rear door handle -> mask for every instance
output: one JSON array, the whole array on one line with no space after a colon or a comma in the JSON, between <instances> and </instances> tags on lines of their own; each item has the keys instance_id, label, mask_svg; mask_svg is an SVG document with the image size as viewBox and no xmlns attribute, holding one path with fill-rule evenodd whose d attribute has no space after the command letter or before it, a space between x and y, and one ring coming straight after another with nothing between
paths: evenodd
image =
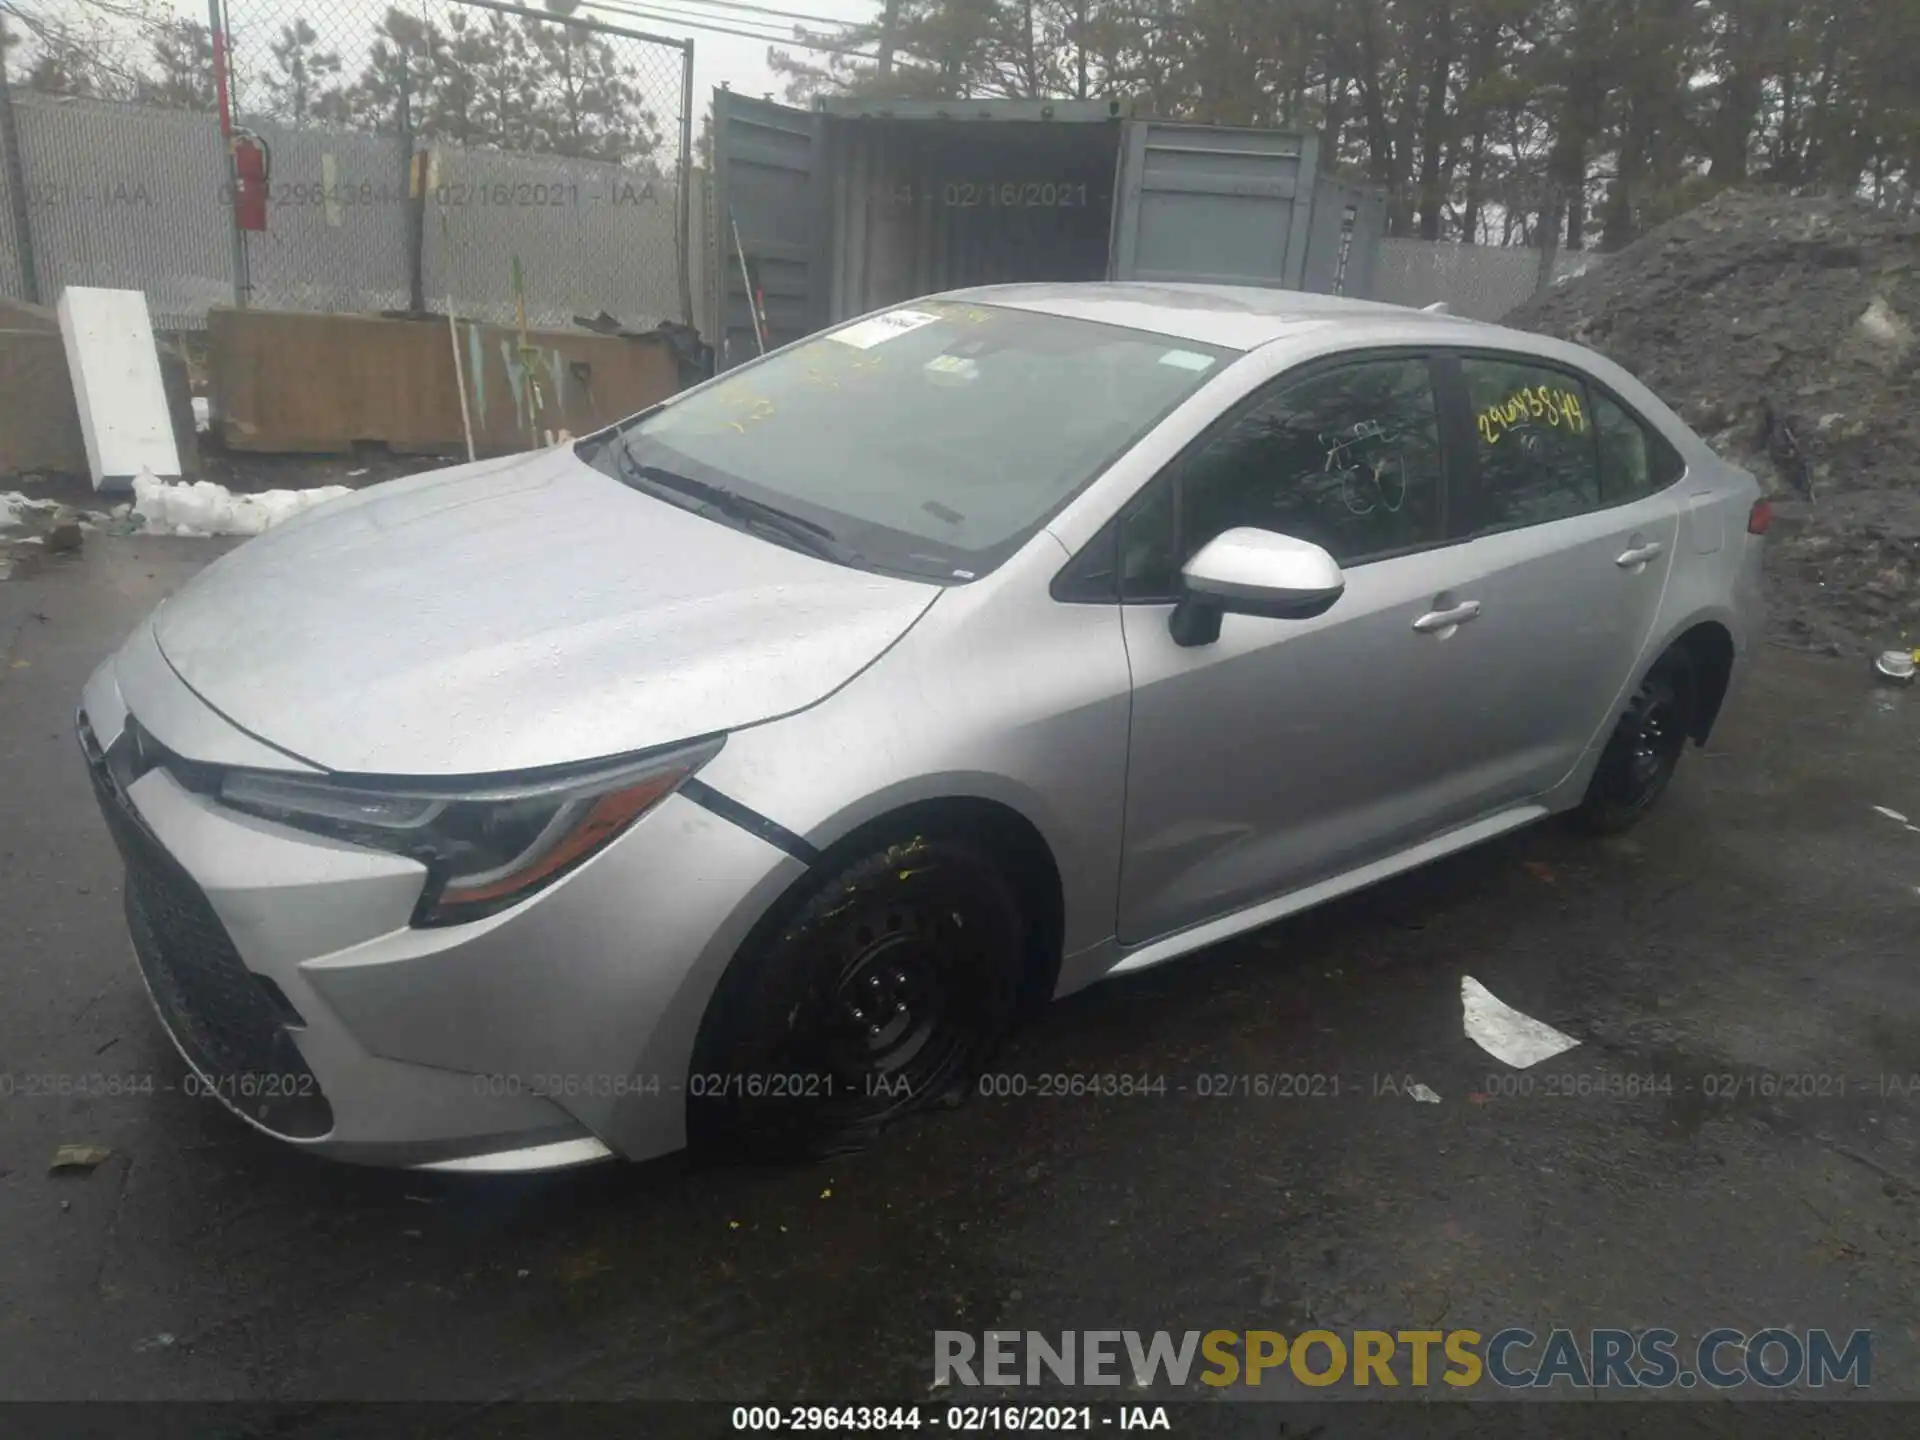
<instances>
[{"instance_id":1,"label":"rear door handle","mask_svg":"<svg viewBox=\"0 0 1920 1440\"><path fill-rule=\"evenodd\" d=\"M1480 602L1469 600L1447 609L1428 612L1415 620L1412 627L1415 631L1425 634L1449 631L1478 617L1481 609Z\"/></svg>"},{"instance_id":2,"label":"rear door handle","mask_svg":"<svg viewBox=\"0 0 1920 1440\"><path fill-rule=\"evenodd\" d=\"M1615 563L1622 568L1634 568L1643 566L1663 553L1664 546L1658 542L1651 542L1627 550L1617 557Z\"/></svg>"}]
</instances>

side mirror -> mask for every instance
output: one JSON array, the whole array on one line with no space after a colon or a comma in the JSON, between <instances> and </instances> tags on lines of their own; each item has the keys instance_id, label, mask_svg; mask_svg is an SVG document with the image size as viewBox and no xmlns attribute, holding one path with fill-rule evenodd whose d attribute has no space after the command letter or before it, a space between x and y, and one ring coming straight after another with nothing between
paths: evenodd
<instances>
[{"instance_id":1,"label":"side mirror","mask_svg":"<svg viewBox=\"0 0 1920 1440\"><path fill-rule=\"evenodd\" d=\"M1209 644L1218 639L1223 614L1231 613L1280 619L1306 619L1323 614L1342 596L1345 581L1339 566L1328 552L1316 544L1274 532L1240 527L1216 536L1186 563L1182 573L1184 594L1170 618L1171 637L1182 647Z\"/></svg>"}]
</instances>

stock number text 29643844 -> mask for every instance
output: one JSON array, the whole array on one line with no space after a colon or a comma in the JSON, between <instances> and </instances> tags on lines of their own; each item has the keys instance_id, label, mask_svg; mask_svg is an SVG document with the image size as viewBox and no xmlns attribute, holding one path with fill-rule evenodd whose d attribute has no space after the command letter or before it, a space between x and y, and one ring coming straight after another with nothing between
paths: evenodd
<instances>
[{"instance_id":1,"label":"stock number text 29643844","mask_svg":"<svg viewBox=\"0 0 1920 1440\"><path fill-rule=\"evenodd\" d=\"M911 208L923 202L946 208L1081 209L1090 205L1089 188L1085 182L1042 180L984 180L904 181L888 188L884 201L895 208Z\"/></svg>"}]
</instances>

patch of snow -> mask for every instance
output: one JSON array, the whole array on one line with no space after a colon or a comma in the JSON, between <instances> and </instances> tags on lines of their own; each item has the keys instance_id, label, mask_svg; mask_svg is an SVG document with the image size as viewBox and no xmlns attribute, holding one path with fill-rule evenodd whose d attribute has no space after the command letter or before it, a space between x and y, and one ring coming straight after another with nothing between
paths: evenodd
<instances>
[{"instance_id":1,"label":"patch of snow","mask_svg":"<svg viewBox=\"0 0 1920 1440\"><path fill-rule=\"evenodd\" d=\"M29 513L41 513L50 512L58 508L58 502L50 499L33 498L16 491L0 493L0 527L11 527L23 523L22 517Z\"/></svg>"},{"instance_id":2,"label":"patch of snow","mask_svg":"<svg viewBox=\"0 0 1920 1440\"><path fill-rule=\"evenodd\" d=\"M330 486L307 489L284 489L237 495L214 482L177 483L144 474L135 477L133 514L142 521L145 534L180 536L255 535L307 510L352 493L348 486Z\"/></svg>"},{"instance_id":3,"label":"patch of snow","mask_svg":"<svg viewBox=\"0 0 1920 1440\"><path fill-rule=\"evenodd\" d=\"M1870 338L1884 343L1897 345L1902 344L1911 338L1911 333L1904 321L1882 297L1876 297L1857 321L1858 328Z\"/></svg>"},{"instance_id":4,"label":"patch of snow","mask_svg":"<svg viewBox=\"0 0 1920 1440\"><path fill-rule=\"evenodd\" d=\"M200 431L207 431L211 429L210 398L202 396L196 396L191 398L191 403L196 429Z\"/></svg>"}]
</instances>

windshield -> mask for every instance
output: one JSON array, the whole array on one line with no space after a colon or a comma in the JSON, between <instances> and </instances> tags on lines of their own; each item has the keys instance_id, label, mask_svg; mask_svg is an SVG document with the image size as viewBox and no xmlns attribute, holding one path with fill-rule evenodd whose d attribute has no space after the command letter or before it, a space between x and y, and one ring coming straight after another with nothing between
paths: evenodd
<instances>
[{"instance_id":1,"label":"windshield","mask_svg":"<svg viewBox=\"0 0 1920 1440\"><path fill-rule=\"evenodd\" d=\"M704 513L781 539L764 521L771 506L785 513L785 533L849 563L942 579L970 580L1004 560L1059 508L1232 357L1232 352L1125 328L989 305L926 301L847 325L732 373L582 450L593 464L639 488L665 487L707 502Z\"/></svg>"}]
</instances>

